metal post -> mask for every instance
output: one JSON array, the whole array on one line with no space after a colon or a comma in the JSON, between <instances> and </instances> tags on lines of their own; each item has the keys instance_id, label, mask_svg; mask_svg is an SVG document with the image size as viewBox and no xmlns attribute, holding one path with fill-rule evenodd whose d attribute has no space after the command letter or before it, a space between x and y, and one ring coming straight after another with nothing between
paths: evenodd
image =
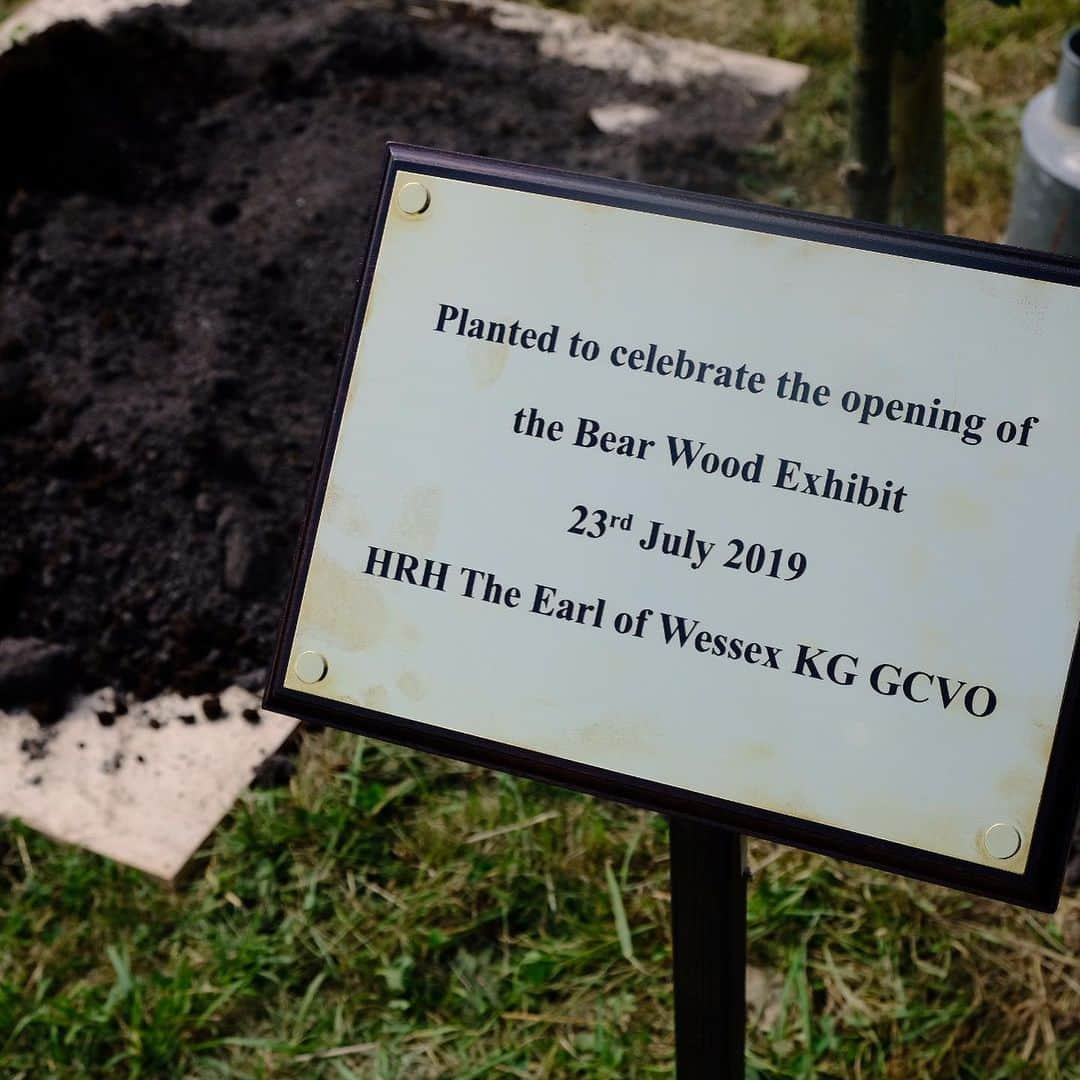
<instances>
[{"instance_id":1,"label":"metal post","mask_svg":"<svg viewBox=\"0 0 1080 1080\"><path fill-rule=\"evenodd\" d=\"M735 832L674 817L670 821L670 873L672 909L676 1060L676 1080L743 1080L745 1074L746 978L746 912L747 880L743 838Z\"/></svg>"}]
</instances>

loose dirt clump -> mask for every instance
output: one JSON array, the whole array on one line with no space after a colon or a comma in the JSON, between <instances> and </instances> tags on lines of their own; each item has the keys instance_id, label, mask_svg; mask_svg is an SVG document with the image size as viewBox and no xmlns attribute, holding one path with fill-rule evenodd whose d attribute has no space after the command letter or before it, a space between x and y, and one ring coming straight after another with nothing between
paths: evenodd
<instances>
[{"instance_id":1,"label":"loose dirt clump","mask_svg":"<svg viewBox=\"0 0 1080 1080\"><path fill-rule=\"evenodd\" d=\"M21 704L26 704L41 724L49 724L63 715L70 688L75 680L78 669L75 651L70 647L48 643L36 638L1 638L0 643L0 708Z\"/></svg>"},{"instance_id":2,"label":"loose dirt clump","mask_svg":"<svg viewBox=\"0 0 1080 1080\"><path fill-rule=\"evenodd\" d=\"M169 687L189 694L213 690L268 659L376 195L387 139L400 140L718 192L730 190L735 149L761 133L777 107L736 88L642 89L611 75L537 58L534 41L433 4L410 6L411 15L334 3L197 0L187 8L143 9L99 28L61 24L0 57L0 98L4 103L4 151L0 158L0 599L0 638L33 639L66 650L81 687L111 685L145 696ZM664 120L631 137L605 137L587 119L590 106L630 99L661 108Z\"/></svg>"}]
</instances>

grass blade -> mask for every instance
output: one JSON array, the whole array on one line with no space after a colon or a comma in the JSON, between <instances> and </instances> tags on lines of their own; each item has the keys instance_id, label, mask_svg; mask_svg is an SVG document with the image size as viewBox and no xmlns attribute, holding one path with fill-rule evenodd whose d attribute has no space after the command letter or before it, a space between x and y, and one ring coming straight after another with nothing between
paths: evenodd
<instances>
[{"instance_id":1,"label":"grass blade","mask_svg":"<svg viewBox=\"0 0 1080 1080\"><path fill-rule=\"evenodd\" d=\"M605 875L614 918L617 937L623 957L632 964L636 964L632 940L621 892L610 862L605 862Z\"/></svg>"}]
</instances>

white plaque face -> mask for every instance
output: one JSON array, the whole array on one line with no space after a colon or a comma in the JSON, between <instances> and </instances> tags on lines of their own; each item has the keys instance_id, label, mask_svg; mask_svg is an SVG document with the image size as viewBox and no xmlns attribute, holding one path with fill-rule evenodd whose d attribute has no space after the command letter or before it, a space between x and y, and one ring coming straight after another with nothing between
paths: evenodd
<instances>
[{"instance_id":1,"label":"white plaque face","mask_svg":"<svg viewBox=\"0 0 1080 1080\"><path fill-rule=\"evenodd\" d=\"M1077 725L1069 675L1080 612L1080 276L1075 265L964 242L935 241L570 176L395 148L320 480L270 691L274 707L666 810L688 812L763 835L1041 907L1055 904L1075 781L1064 776Z\"/></svg>"}]
</instances>

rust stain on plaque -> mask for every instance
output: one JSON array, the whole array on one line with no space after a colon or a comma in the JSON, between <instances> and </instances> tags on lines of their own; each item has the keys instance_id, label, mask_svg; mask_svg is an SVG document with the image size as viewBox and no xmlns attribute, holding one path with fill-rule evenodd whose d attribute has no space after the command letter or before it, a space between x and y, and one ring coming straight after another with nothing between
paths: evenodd
<instances>
[{"instance_id":1,"label":"rust stain on plaque","mask_svg":"<svg viewBox=\"0 0 1080 1080\"><path fill-rule=\"evenodd\" d=\"M1008 801L1037 796L1041 786L1041 778L1034 775L1030 770L1018 766L1008 770L1000 776L995 786L998 794Z\"/></svg>"},{"instance_id":2,"label":"rust stain on plaque","mask_svg":"<svg viewBox=\"0 0 1080 1080\"><path fill-rule=\"evenodd\" d=\"M352 499L343 499L342 504L334 516L335 524L344 532L356 538L366 540L370 535L371 531L370 524L364 515L355 505Z\"/></svg>"},{"instance_id":3,"label":"rust stain on plaque","mask_svg":"<svg viewBox=\"0 0 1080 1080\"><path fill-rule=\"evenodd\" d=\"M371 534L370 524L364 514L356 505L355 497L335 483L332 475L326 490L322 512L322 519L332 521L337 528L353 537L365 539Z\"/></svg>"},{"instance_id":4,"label":"rust stain on plaque","mask_svg":"<svg viewBox=\"0 0 1080 1080\"><path fill-rule=\"evenodd\" d=\"M988 527L991 523L991 513L986 505L971 498L966 492L959 490L943 491L937 498L937 508L944 527L948 529L978 529Z\"/></svg>"},{"instance_id":5,"label":"rust stain on plaque","mask_svg":"<svg viewBox=\"0 0 1080 1080\"><path fill-rule=\"evenodd\" d=\"M427 692L427 685L421 676L415 672L405 671L397 681L397 685L403 694L413 702L417 702L423 699Z\"/></svg>"},{"instance_id":6,"label":"rust stain on plaque","mask_svg":"<svg viewBox=\"0 0 1080 1080\"><path fill-rule=\"evenodd\" d=\"M385 636L390 618L388 607L382 596L360 572L346 567L323 555L312 562L305 591L304 624L350 650L359 651L372 648Z\"/></svg>"},{"instance_id":7,"label":"rust stain on plaque","mask_svg":"<svg viewBox=\"0 0 1080 1080\"><path fill-rule=\"evenodd\" d=\"M1039 762L1044 765L1048 762L1055 737L1057 728L1057 717L1060 710L1060 701L1056 701L1052 706L1044 706L1037 703L1032 706L1029 714L1031 718L1032 728L1030 744ZM1049 707L1049 711L1043 711Z\"/></svg>"},{"instance_id":8,"label":"rust stain on plaque","mask_svg":"<svg viewBox=\"0 0 1080 1080\"><path fill-rule=\"evenodd\" d=\"M651 748L649 720L631 720L623 716L614 717L608 716L583 727L580 731L579 738L582 745L591 749L604 748L624 752L648 752Z\"/></svg>"},{"instance_id":9,"label":"rust stain on plaque","mask_svg":"<svg viewBox=\"0 0 1080 1080\"><path fill-rule=\"evenodd\" d=\"M776 748L771 744L764 742L749 742L736 747L734 752L739 756L749 762L767 761L773 759L777 756Z\"/></svg>"},{"instance_id":10,"label":"rust stain on plaque","mask_svg":"<svg viewBox=\"0 0 1080 1080\"><path fill-rule=\"evenodd\" d=\"M366 688L363 692L363 704L367 707L380 712L385 712L389 703L389 693L384 685L376 684Z\"/></svg>"},{"instance_id":11,"label":"rust stain on plaque","mask_svg":"<svg viewBox=\"0 0 1080 1080\"><path fill-rule=\"evenodd\" d=\"M509 358L509 348L507 344L491 343L483 347L475 347L470 353L469 359L473 377L474 386L478 389L484 389L494 384L503 374Z\"/></svg>"},{"instance_id":12,"label":"rust stain on plaque","mask_svg":"<svg viewBox=\"0 0 1080 1080\"><path fill-rule=\"evenodd\" d=\"M401 550L427 554L433 545L437 536L442 515L443 497L442 490L434 486L414 488L404 497L398 518L389 535L390 546L394 546Z\"/></svg>"}]
</instances>

